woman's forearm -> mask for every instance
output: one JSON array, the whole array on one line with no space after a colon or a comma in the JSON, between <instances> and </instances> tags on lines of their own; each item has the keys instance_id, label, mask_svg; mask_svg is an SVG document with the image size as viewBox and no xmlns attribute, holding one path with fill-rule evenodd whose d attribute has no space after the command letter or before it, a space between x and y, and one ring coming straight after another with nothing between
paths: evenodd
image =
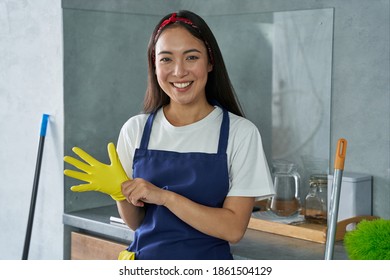
<instances>
[{"instance_id":1,"label":"woman's forearm","mask_svg":"<svg viewBox=\"0 0 390 280\"><path fill-rule=\"evenodd\" d=\"M139 227L143 220L145 213L145 211L143 207L138 207L133 205L125 200L121 201L117 201L117 205L118 211L123 221L128 225L130 229L135 230Z\"/></svg>"},{"instance_id":2,"label":"woman's forearm","mask_svg":"<svg viewBox=\"0 0 390 280\"><path fill-rule=\"evenodd\" d=\"M254 198L250 197L227 197L222 208L217 208L205 206L194 202L182 196L172 192L170 192L164 205L166 207L179 218L196 229L204 233L227 241L231 243L236 243L242 238L246 230L253 207L254 202Z\"/></svg>"}]
</instances>

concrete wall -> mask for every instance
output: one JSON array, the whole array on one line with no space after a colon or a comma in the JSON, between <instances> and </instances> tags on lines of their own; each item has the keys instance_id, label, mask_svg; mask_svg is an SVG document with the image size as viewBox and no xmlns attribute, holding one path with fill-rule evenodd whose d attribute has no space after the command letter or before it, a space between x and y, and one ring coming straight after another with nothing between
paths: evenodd
<instances>
[{"instance_id":1,"label":"concrete wall","mask_svg":"<svg viewBox=\"0 0 390 280\"><path fill-rule=\"evenodd\" d=\"M61 259L63 252L62 214L63 210L63 189L62 162L64 143L62 60L62 13L60 0L18 1L1 0L0 8L0 142L4 146L0 155L1 168L0 201L0 259L19 259L22 254L33 180L42 113L51 113L43 160L30 254L32 259ZM190 9L202 15L263 12L329 8L335 8L332 80L331 147L332 162L337 139L344 136L349 142L346 165L346 171L360 172L373 175L374 214L390 220L390 155L389 52L389 0L317 0L296 0L292 1L276 0L243 0L231 1L223 0L171 1L167 4L154 1L102 1L89 1L63 0L63 6L86 9L127 11L160 15L176 9Z\"/></svg>"},{"instance_id":2,"label":"concrete wall","mask_svg":"<svg viewBox=\"0 0 390 280\"><path fill-rule=\"evenodd\" d=\"M0 141L1 145L0 158L0 259L21 259L23 250L33 184L39 139L42 114L46 113L51 115L47 130L35 211L35 216L31 238L29 259L62 259L63 229L62 221L63 205L63 178L62 174L63 140L63 81L62 58L62 12L60 0L21 1L17 0L0 0Z\"/></svg>"}]
</instances>

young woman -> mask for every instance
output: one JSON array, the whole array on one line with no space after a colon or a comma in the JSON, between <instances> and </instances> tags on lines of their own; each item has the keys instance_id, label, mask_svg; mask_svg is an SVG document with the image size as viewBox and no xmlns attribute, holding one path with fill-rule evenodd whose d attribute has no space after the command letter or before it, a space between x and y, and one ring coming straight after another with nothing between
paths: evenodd
<instances>
[{"instance_id":1,"label":"young woman","mask_svg":"<svg viewBox=\"0 0 390 280\"><path fill-rule=\"evenodd\" d=\"M117 200L117 207L122 218L135 233L135 238L127 250L135 253L135 259L232 259L229 243L236 243L242 238L246 230L255 199L263 199L274 194L272 181L263 149L260 135L256 126L244 117L236 99L219 47L211 31L202 18L190 11L180 11L164 17L156 26L151 36L148 48L149 73L144 105L144 113L131 118L122 126L117 145L117 152L124 169L130 179L120 186L125 200Z\"/></svg>"}]
</instances>

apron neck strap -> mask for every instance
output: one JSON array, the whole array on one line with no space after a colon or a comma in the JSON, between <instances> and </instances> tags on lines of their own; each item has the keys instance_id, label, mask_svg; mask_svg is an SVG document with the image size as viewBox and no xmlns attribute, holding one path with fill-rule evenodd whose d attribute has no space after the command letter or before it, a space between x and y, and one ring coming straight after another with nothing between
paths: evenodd
<instances>
[{"instance_id":1,"label":"apron neck strap","mask_svg":"<svg viewBox=\"0 0 390 280\"><path fill-rule=\"evenodd\" d=\"M144 128L143 134L141 139L140 148L141 149L146 150L148 146L151 132L152 127L155 116L157 112L156 110L155 112L151 113L148 118Z\"/></svg>"},{"instance_id":2,"label":"apron neck strap","mask_svg":"<svg viewBox=\"0 0 390 280\"><path fill-rule=\"evenodd\" d=\"M230 122L228 114L228 111L224 108L221 107L223 111L223 119L221 125L219 141L218 148L218 154L225 154L227 150L228 141L229 135Z\"/></svg>"}]
</instances>

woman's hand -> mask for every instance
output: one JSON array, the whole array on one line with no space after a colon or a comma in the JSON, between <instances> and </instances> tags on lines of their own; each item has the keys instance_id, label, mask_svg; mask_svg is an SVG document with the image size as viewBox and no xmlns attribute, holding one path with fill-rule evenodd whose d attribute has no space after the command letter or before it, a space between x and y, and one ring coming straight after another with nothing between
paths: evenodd
<instances>
[{"instance_id":1,"label":"woman's hand","mask_svg":"<svg viewBox=\"0 0 390 280\"><path fill-rule=\"evenodd\" d=\"M135 206L143 207L145 202L146 203L160 205L164 205L170 192L162 189L141 178L134 178L136 179L125 181L127 182L122 183L122 192L127 201Z\"/></svg>"},{"instance_id":2,"label":"woman's hand","mask_svg":"<svg viewBox=\"0 0 390 280\"><path fill-rule=\"evenodd\" d=\"M135 178L137 179L127 180L121 184L121 191L124 197L124 201L118 201L117 204L118 210L121 217L125 222L132 230L136 230L141 224L144 218L145 214L145 208L143 208L144 204L147 203L159 205L164 205L165 201L171 192L161 189L157 187L149 182L145 180L140 178Z\"/></svg>"}]
</instances>

